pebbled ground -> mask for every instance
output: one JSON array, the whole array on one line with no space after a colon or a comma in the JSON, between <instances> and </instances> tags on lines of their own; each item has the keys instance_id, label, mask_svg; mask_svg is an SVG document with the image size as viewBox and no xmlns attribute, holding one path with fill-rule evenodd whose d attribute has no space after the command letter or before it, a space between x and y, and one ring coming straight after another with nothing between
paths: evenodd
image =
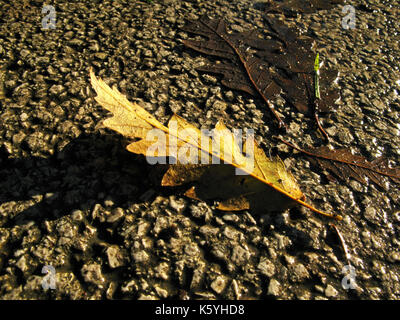
<instances>
[{"instance_id":1,"label":"pebbled ground","mask_svg":"<svg viewBox=\"0 0 400 320\"><path fill-rule=\"evenodd\" d=\"M212 17L224 17L236 32L252 28L263 29L263 1L168 1L56 1L56 29L42 30L42 1L0 1L0 73L6 76L0 78L0 299L238 299L398 299L400 294L399 275L400 249L400 199L397 186L389 182L385 191L373 185L364 186L352 180L347 183L333 182L302 158L295 155L283 144L276 144L270 137L277 133L275 123L262 101L223 87L217 77L197 72L194 67L208 61L207 57L184 48L181 41L191 36L180 30L186 19L196 19L206 13ZM221 117L232 128L252 128L264 149L278 152L297 179L305 195L316 207L343 215L345 219L337 225L347 245L355 271L355 289L344 290L342 269L347 263L336 234L328 225L330 221L301 208L279 213L255 216L248 212L220 213L213 204L194 201L181 196L181 190L157 187L156 170L142 158L124 151L127 140L103 128L100 122L109 115L94 100L89 81L89 67L110 84L115 84L130 100L138 102L161 121L166 121L174 112L201 127L212 128ZM399 22L400 8L391 1L346 1L355 7L356 28L348 30L342 28L342 6L338 5L331 10L284 19L288 24L298 26L307 35L315 38L326 63L340 69L339 83L343 103L336 112L321 119L332 139L331 146L349 148L371 159L382 154L393 160L393 164L400 165L400 121ZM321 144L323 139L312 126L312 121L298 115L279 99L275 105L289 126L288 138L300 145ZM56 270L56 290L43 290L41 268L51 264Z\"/></svg>"}]
</instances>

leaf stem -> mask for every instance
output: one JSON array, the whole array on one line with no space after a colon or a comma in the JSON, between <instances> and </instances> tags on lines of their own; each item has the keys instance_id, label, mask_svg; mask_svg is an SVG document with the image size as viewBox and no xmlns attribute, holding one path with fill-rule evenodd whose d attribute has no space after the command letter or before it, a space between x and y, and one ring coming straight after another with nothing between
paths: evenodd
<instances>
[{"instance_id":1,"label":"leaf stem","mask_svg":"<svg viewBox=\"0 0 400 320\"><path fill-rule=\"evenodd\" d=\"M325 130L323 128L319 120L318 113L318 102L321 98L319 84L319 72L320 66L319 57L319 53L317 53L314 63L314 98L315 96L314 103L314 116L318 127L321 132L327 141L329 141L329 137Z\"/></svg>"},{"instance_id":2,"label":"leaf stem","mask_svg":"<svg viewBox=\"0 0 400 320\"><path fill-rule=\"evenodd\" d=\"M315 91L315 97L316 99L320 99L321 97L320 98L319 81L319 53L317 53L314 64L314 71L315 71L314 75L315 83L314 81Z\"/></svg>"},{"instance_id":3,"label":"leaf stem","mask_svg":"<svg viewBox=\"0 0 400 320\"><path fill-rule=\"evenodd\" d=\"M354 162L349 161L340 159L341 158L336 158L332 156L327 155L323 155L305 150L279 137L275 136L274 138L277 139L288 146L310 157L317 158L330 161L335 162L346 164L350 166L353 166L369 170L378 174L386 176L390 178L399 179L400 179L400 176L396 173L385 172L381 170L378 170L372 167L365 162L364 163ZM362 160L366 161L365 159Z\"/></svg>"}]
</instances>

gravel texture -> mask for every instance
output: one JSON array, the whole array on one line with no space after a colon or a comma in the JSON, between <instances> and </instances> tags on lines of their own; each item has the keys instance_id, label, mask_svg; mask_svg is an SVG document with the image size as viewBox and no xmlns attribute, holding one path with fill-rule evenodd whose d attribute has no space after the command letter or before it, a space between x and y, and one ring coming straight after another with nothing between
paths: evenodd
<instances>
[{"instance_id":1,"label":"gravel texture","mask_svg":"<svg viewBox=\"0 0 400 320\"><path fill-rule=\"evenodd\" d=\"M294 156L286 146L274 143L270 136L278 133L273 118L262 101L223 87L217 77L197 72L194 68L210 59L183 47L182 40L192 37L179 29L187 19L196 19L206 13L212 17L225 17L235 32L252 28L263 29L263 1L237 0L198 1L158 0L152 1L56 1L56 29L41 29L43 1L0 1L0 72L5 75L0 84L0 298L7 299L300 299L400 299L399 269L400 255L400 199L398 187L388 182L386 191L352 181L346 184L333 182L302 158ZM230 128L253 128L264 150L278 151L297 179L305 195L316 207L342 214L345 219L337 225L346 242L356 274L356 287L347 290L342 287L343 268L347 263L336 234L328 225L329 221L300 207L284 212L255 216L248 212L224 213L215 210L214 204L185 199L180 190L158 187L156 169L141 158L124 150L127 140L101 126L101 121L109 115L94 101L88 75L90 67L111 85L115 84L130 100L138 102L161 121L166 121L174 112L200 127L212 128L221 117ZM324 62L340 70L341 107L335 112L321 119L332 139L331 146L349 148L371 159L382 154L400 166L400 136L399 7L393 0L346 1L356 8L356 29L342 29L342 5L333 9L286 19L288 25L295 25L317 40ZM278 100L277 107L290 129L286 137L300 145L323 143L312 122ZM56 269L56 289L43 290L41 268L50 264Z\"/></svg>"}]
</instances>

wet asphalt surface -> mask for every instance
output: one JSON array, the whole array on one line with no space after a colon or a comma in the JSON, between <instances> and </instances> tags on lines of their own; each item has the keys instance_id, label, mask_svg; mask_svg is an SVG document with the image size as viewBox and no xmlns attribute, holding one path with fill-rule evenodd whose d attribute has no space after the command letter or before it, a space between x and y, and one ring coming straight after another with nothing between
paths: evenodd
<instances>
[{"instance_id":1,"label":"wet asphalt surface","mask_svg":"<svg viewBox=\"0 0 400 320\"><path fill-rule=\"evenodd\" d=\"M132 1L56 1L56 29L42 29L42 1L0 1L0 73L4 76L0 88L0 299L373 299L396 299L400 298L399 267L400 198L397 186L388 181L386 191L372 184L365 186L353 180L344 183L327 180L326 174L270 137L279 133L271 115L261 100L223 87L216 76L197 72L195 68L211 59L185 48L181 40L193 37L179 29L187 19L196 19L206 13L211 17L224 17L235 32L264 27L262 1ZM216 211L215 204L186 199L179 188L162 188L157 185L157 170L140 157L125 151L126 139L104 128L101 123L109 114L94 101L89 79L90 67L110 85L115 85L131 100L137 102L164 123L174 112L200 127L212 128L221 117L230 128L252 128L263 150L279 153L297 180L308 201L320 209L341 214L345 218L336 225L346 243L355 275L354 287L346 289L343 268L348 264L336 232L328 225L331 221L302 208L255 216L249 212L231 213ZM331 139L330 146L349 148L371 160L380 155L388 157L394 165L400 165L400 137L399 6L392 1L371 1L346 1L355 8L356 24L355 29L343 29L342 4L332 9L285 19L288 25L296 26L316 40L324 63L341 71L338 83L342 99L336 111L320 118ZM284 137L301 145L319 145L324 142L310 120L298 114L280 98L273 102L290 129ZM54 266L57 289L44 290L42 268L47 265Z\"/></svg>"}]
</instances>

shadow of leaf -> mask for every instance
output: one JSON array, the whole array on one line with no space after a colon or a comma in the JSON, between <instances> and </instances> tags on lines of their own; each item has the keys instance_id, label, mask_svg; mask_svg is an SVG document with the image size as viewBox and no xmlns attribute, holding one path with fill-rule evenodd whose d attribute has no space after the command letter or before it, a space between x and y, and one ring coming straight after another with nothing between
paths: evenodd
<instances>
[{"instance_id":1,"label":"shadow of leaf","mask_svg":"<svg viewBox=\"0 0 400 320\"><path fill-rule=\"evenodd\" d=\"M89 209L102 198L110 198L116 206L131 202L143 202L138 198L151 187L149 172L150 167L144 158L127 152L122 144L121 138L114 136L94 134L95 135L83 135L66 146L63 150L48 158L30 157L19 159L9 158L4 146L0 148L0 226L25 223L30 220L53 220L61 216L69 214L76 209L85 210Z\"/></svg>"}]
</instances>

